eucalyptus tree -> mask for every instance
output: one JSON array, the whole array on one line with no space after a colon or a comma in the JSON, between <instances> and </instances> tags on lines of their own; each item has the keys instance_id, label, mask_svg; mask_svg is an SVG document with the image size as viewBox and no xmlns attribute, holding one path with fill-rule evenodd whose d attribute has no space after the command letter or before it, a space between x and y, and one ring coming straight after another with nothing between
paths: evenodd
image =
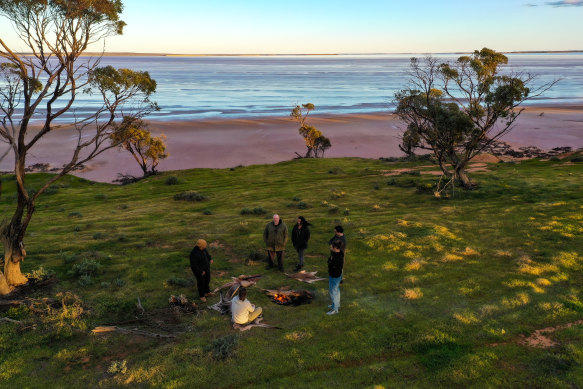
<instances>
[{"instance_id":1,"label":"eucalyptus tree","mask_svg":"<svg viewBox=\"0 0 583 389\"><path fill-rule=\"evenodd\" d=\"M445 175L451 177L453 182L458 180L464 188L472 188L473 184L465 172L468 164L474 157L512 129L516 120L524 109L518 107L527 100L540 95L550 88L556 81L549 82L533 88L534 75L526 73L509 71L501 72L502 66L508 64L508 57L486 47L470 55L460 56L454 63L441 63L433 57L427 57L423 62L416 58L411 58L411 75L408 87L394 94L397 105L395 114L408 125L402 136L401 150L410 153L416 148L429 149Z\"/></svg>"},{"instance_id":2,"label":"eucalyptus tree","mask_svg":"<svg viewBox=\"0 0 583 389\"><path fill-rule=\"evenodd\" d=\"M298 105L292 109L290 115L291 119L296 121L300 126L299 133L304 139L307 150L304 157L308 158L312 157L316 158L324 156L325 151L331 147L331 143L329 138L325 137L322 132L315 127L307 123L307 117L311 111L315 110L314 104L310 103L305 103L307 104Z\"/></svg>"},{"instance_id":3,"label":"eucalyptus tree","mask_svg":"<svg viewBox=\"0 0 583 389\"><path fill-rule=\"evenodd\" d=\"M156 82L145 72L99 66L101 56L83 55L92 44L102 44L105 38L122 33L125 23L119 18L123 8L121 0L0 0L0 23L11 23L20 40L18 44L10 44L0 36L0 141L5 143L14 162L13 169L16 185L16 203L0 221L0 238L4 247L3 268L0 272L0 294L7 294L16 286L28 282L21 272L20 264L26 255L24 238L34 213L37 200L49 186L60 178L118 143L111 141L111 136L158 107L149 98L156 88ZM71 147L68 161L33 191L26 184L26 159L38 147L41 139L50 137L55 129L66 126L76 129L76 135ZM77 98L83 94L92 94L98 102L93 110L77 109Z\"/></svg>"}]
</instances>

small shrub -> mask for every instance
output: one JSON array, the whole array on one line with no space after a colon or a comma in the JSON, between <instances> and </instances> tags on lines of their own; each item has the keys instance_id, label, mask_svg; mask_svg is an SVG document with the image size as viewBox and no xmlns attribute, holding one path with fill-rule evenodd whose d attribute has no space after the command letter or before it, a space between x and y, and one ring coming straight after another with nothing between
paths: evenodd
<instances>
[{"instance_id":1,"label":"small shrub","mask_svg":"<svg viewBox=\"0 0 583 389\"><path fill-rule=\"evenodd\" d=\"M87 274L83 274L85 275L81 275L78 280L78 284L82 287L86 287L92 284L92 280L91 275Z\"/></svg>"},{"instance_id":2,"label":"small shrub","mask_svg":"<svg viewBox=\"0 0 583 389\"><path fill-rule=\"evenodd\" d=\"M129 208L130 207L126 204L123 204L121 205L117 208L124 210Z\"/></svg>"},{"instance_id":3,"label":"small shrub","mask_svg":"<svg viewBox=\"0 0 583 389\"><path fill-rule=\"evenodd\" d=\"M94 198L97 200L105 200L107 199L107 195L106 195L102 193L99 193L94 196Z\"/></svg>"},{"instance_id":4,"label":"small shrub","mask_svg":"<svg viewBox=\"0 0 583 389\"><path fill-rule=\"evenodd\" d=\"M233 334L227 336L215 339L206 349L211 352L213 358L217 360L224 360L232 357L235 355L236 349L238 342L238 336Z\"/></svg>"},{"instance_id":5,"label":"small shrub","mask_svg":"<svg viewBox=\"0 0 583 389\"><path fill-rule=\"evenodd\" d=\"M63 207L61 207L57 209L57 212L64 212L65 210L65 208Z\"/></svg>"},{"instance_id":6,"label":"small shrub","mask_svg":"<svg viewBox=\"0 0 583 389\"><path fill-rule=\"evenodd\" d=\"M577 156L573 158L569 161L574 162L583 162L583 156Z\"/></svg>"},{"instance_id":7,"label":"small shrub","mask_svg":"<svg viewBox=\"0 0 583 389\"><path fill-rule=\"evenodd\" d=\"M381 209L380 205L376 204L374 206L373 204L372 211L379 211Z\"/></svg>"},{"instance_id":8,"label":"small shrub","mask_svg":"<svg viewBox=\"0 0 583 389\"><path fill-rule=\"evenodd\" d=\"M295 202L300 201L301 201L301 198L297 196L294 196L292 199L292 201L297 201Z\"/></svg>"},{"instance_id":9,"label":"small shrub","mask_svg":"<svg viewBox=\"0 0 583 389\"><path fill-rule=\"evenodd\" d=\"M102 289L107 289L111 288L111 283L109 282L102 282L100 285Z\"/></svg>"},{"instance_id":10,"label":"small shrub","mask_svg":"<svg viewBox=\"0 0 583 389\"><path fill-rule=\"evenodd\" d=\"M35 270L34 270L29 274L27 274L27 278L32 279L39 281L41 281L49 278L53 276L55 273L54 271L50 269L46 269L42 266Z\"/></svg>"},{"instance_id":11,"label":"small shrub","mask_svg":"<svg viewBox=\"0 0 583 389\"><path fill-rule=\"evenodd\" d=\"M404 171L399 174L401 175L421 176L421 172L418 170L407 170L409 171Z\"/></svg>"},{"instance_id":12,"label":"small shrub","mask_svg":"<svg viewBox=\"0 0 583 389\"><path fill-rule=\"evenodd\" d=\"M350 212L349 208L345 208L345 210L343 212L344 215L347 216L351 213Z\"/></svg>"},{"instance_id":13,"label":"small shrub","mask_svg":"<svg viewBox=\"0 0 583 389\"><path fill-rule=\"evenodd\" d=\"M101 267L100 263L94 260L90 259L84 259L81 263L73 265L73 266L69 273L75 276L80 277L86 275L90 276L97 273Z\"/></svg>"},{"instance_id":14,"label":"small shrub","mask_svg":"<svg viewBox=\"0 0 583 389\"><path fill-rule=\"evenodd\" d=\"M378 183L374 183L373 185L373 189L375 190L379 190L380 188L379 184Z\"/></svg>"},{"instance_id":15,"label":"small shrub","mask_svg":"<svg viewBox=\"0 0 583 389\"><path fill-rule=\"evenodd\" d=\"M76 217L81 218L82 216L83 215L79 212L73 211L75 212L71 212L67 215L70 217Z\"/></svg>"},{"instance_id":16,"label":"small shrub","mask_svg":"<svg viewBox=\"0 0 583 389\"><path fill-rule=\"evenodd\" d=\"M186 191L188 192L183 192L179 193L174 196L174 200L189 201L202 201L207 199L206 197L198 192L194 191Z\"/></svg>"},{"instance_id":17,"label":"small shrub","mask_svg":"<svg viewBox=\"0 0 583 389\"><path fill-rule=\"evenodd\" d=\"M100 232L93 234L93 239L97 240L102 239L105 237L105 234L104 234Z\"/></svg>"},{"instance_id":18,"label":"small shrub","mask_svg":"<svg viewBox=\"0 0 583 389\"><path fill-rule=\"evenodd\" d=\"M166 283L167 287L168 286L189 287L194 286L194 281L191 279L176 278L174 277L167 280Z\"/></svg>"},{"instance_id":19,"label":"small shrub","mask_svg":"<svg viewBox=\"0 0 583 389\"><path fill-rule=\"evenodd\" d=\"M50 185L44 192L44 194L49 195L55 194L58 193L59 187L60 186L54 185Z\"/></svg>"},{"instance_id":20,"label":"small shrub","mask_svg":"<svg viewBox=\"0 0 583 389\"><path fill-rule=\"evenodd\" d=\"M331 214L335 214L339 212L339 207L335 205L331 204L330 205L328 211Z\"/></svg>"},{"instance_id":21,"label":"small shrub","mask_svg":"<svg viewBox=\"0 0 583 389\"><path fill-rule=\"evenodd\" d=\"M205 209L201 212L205 215L211 215L213 214L211 209L207 208Z\"/></svg>"},{"instance_id":22,"label":"small shrub","mask_svg":"<svg viewBox=\"0 0 583 389\"><path fill-rule=\"evenodd\" d=\"M81 231L81 227L79 226L75 226L73 229L74 232L79 232Z\"/></svg>"},{"instance_id":23,"label":"small shrub","mask_svg":"<svg viewBox=\"0 0 583 389\"><path fill-rule=\"evenodd\" d=\"M345 197L346 193L347 192L341 191L333 191L331 195L331 198L335 199L339 199Z\"/></svg>"},{"instance_id":24,"label":"small shrub","mask_svg":"<svg viewBox=\"0 0 583 389\"><path fill-rule=\"evenodd\" d=\"M77 254L68 254L62 253L60 254L65 264L69 264L75 262L78 258Z\"/></svg>"},{"instance_id":25,"label":"small shrub","mask_svg":"<svg viewBox=\"0 0 583 389\"><path fill-rule=\"evenodd\" d=\"M560 162L561 160L561 159L555 156L554 156L550 158L549 161L556 162Z\"/></svg>"},{"instance_id":26,"label":"small shrub","mask_svg":"<svg viewBox=\"0 0 583 389\"><path fill-rule=\"evenodd\" d=\"M298 201L297 208L300 209L306 209L310 206L308 204L302 201L300 201L299 203Z\"/></svg>"},{"instance_id":27,"label":"small shrub","mask_svg":"<svg viewBox=\"0 0 583 389\"><path fill-rule=\"evenodd\" d=\"M261 207L257 207L252 209L248 208L243 208L240 212L241 215L248 215L252 214L257 215L262 215L268 212L263 208Z\"/></svg>"},{"instance_id":28,"label":"small shrub","mask_svg":"<svg viewBox=\"0 0 583 389\"><path fill-rule=\"evenodd\" d=\"M114 360L116 361L112 361L110 367L109 367L107 372L110 374L114 375L119 374L125 374L127 371L127 364L126 360L120 360L122 361Z\"/></svg>"},{"instance_id":29,"label":"small shrub","mask_svg":"<svg viewBox=\"0 0 583 389\"><path fill-rule=\"evenodd\" d=\"M344 173L343 170L337 167L331 169L327 172L330 174L340 174Z\"/></svg>"},{"instance_id":30,"label":"small shrub","mask_svg":"<svg viewBox=\"0 0 583 389\"><path fill-rule=\"evenodd\" d=\"M121 234L121 235L118 236L118 241L120 242L124 242L128 241L128 239L126 235Z\"/></svg>"},{"instance_id":31,"label":"small shrub","mask_svg":"<svg viewBox=\"0 0 583 389\"><path fill-rule=\"evenodd\" d=\"M179 184L179 180L178 177L174 176L170 176L166 178L165 183L167 185L175 185Z\"/></svg>"},{"instance_id":32,"label":"small shrub","mask_svg":"<svg viewBox=\"0 0 583 389\"><path fill-rule=\"evenodd\" d=\"M125 286L126 283L125 280L118 278L114 281L114 285L117 287L121 287Z\"/></svg>"},{"instance_id":33,"label":"small shrub","mask_svg":"<svg viewBox=\"0 0 583 389\"><path fill-rule=\"evenodd\" d=\"M392 178L387 181L387 185L392 186L398 185L397 184L397 182L395 178Z\"/></svg>"}]
</instances>

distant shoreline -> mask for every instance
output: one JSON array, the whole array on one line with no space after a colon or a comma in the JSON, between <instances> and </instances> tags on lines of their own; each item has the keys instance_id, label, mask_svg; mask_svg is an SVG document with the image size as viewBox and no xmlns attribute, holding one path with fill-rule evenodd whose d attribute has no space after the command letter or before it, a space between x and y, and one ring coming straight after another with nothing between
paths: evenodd
<instances>
[{"instance_id":1,"label":"distant shoreline","mask_svg":"<svg viewBox=\"0 0 583 389\"><path fill-rule=\"evenodd\" d=\"M108 52L104 53L94 52L86 52L81 55L84 56L124 57L272 57L295 56L303 56L307 57L314 56L343 56L347 55L360 56L402 55L456 55L471 54L474 52L447 52L425 53L336 53L315 53L311 54L305 53L285 53L281 54L265 53L229 54L187 54L165 53L145 53L123 52ZM543 50L537 51L515 51L499 52L505 54L556 54L583 53L583 49L579 50L573 50L547 51ZM18 53L21 55L31 56L33 53Z\"/></svg>"}]
</instances>

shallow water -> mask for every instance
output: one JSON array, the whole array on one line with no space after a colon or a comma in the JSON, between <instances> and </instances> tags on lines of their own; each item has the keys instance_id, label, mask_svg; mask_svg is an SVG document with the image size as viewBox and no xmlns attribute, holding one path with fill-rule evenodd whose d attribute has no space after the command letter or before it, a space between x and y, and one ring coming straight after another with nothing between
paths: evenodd
<instances>
[{"instance_id":1,"label":"shallow water","mask_svg":"<svg viewBox=\"0 0 583 389\"><path fill-rule=\"evenodd\" d=\"M340 55L336 56L269 56L247 57L104 57L101 64L147 71L159 84L154 98L162 109L150 115L149 119L164 120L185 120L216 117L233 118L238 117L287 116L295 104L310 102L316 105L316 114L332 114L363 113L389 111L394 92L406 86L410 55ZM538 74L537 84L559 78L560 82L542 96L528 103L542 105L583 104L583 53L551 53L547 54L509 54L509 65L505 68ZM77 113L88 112L98 104L93 97L80 94L76 103ZM454 60L458 55L440 56L445 60Z\"/></svg>"}]
</instances>

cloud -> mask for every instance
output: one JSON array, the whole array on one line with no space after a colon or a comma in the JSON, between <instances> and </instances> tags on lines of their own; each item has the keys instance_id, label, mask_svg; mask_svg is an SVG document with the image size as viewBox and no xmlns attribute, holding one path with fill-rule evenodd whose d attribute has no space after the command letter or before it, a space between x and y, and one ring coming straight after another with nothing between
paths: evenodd
<instances>
[{"instance_id":1,"label":"cloud","mask_svg":"<svg viewBox=\"0 0 583 389\"><path fill-rule=\"evenodd\" d=\"M530 7L537 7L541 5L546 5L554 7L583 7L583 0L563 0L559 1L547 2L543 4L535 4L531 3L525 4L525 6Z\"/></svg>"},{"instance_id":2,"label":"cloud","mask_svg":"<svg viewBox=\"0 0 583 389\"><path fill-rule=\"evenodd\" d=\"M548 2L545 4L555 7L560 7L577 6L575 7L583 6L583 0L563 0L561 1Z\"/></svg>"}]
</instances>

